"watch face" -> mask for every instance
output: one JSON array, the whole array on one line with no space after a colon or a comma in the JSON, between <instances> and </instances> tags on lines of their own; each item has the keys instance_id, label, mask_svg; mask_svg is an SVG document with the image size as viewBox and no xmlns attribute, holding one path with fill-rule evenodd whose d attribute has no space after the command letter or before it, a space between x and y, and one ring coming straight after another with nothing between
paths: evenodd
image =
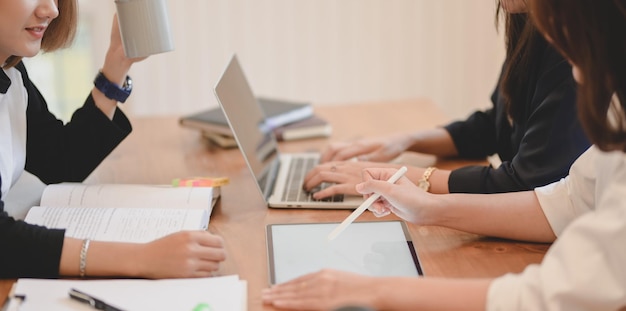
<instances>
[{"instance_id":1,"label":"watch face","mask_svg":"<svg viewBox=\"0 0 626 311\"><path fill-rule=\"evenodd\" d=\"M420 180L418 183L418 187L424 190L424 191L428 191L430 187L430 183L428 181L424 180Z\"/></svg>"}]
</instances>

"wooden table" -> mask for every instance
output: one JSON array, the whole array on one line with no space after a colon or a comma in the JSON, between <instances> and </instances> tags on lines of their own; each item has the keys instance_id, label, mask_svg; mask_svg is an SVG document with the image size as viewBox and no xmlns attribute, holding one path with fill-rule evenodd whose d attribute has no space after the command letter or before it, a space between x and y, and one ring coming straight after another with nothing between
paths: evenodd
<instances>
[{"instance_id":1,"label":"wooden table","mask_svg":"<svg viewBox=\"0 0 626 311\"><path fill-rule=\"evenodd\" d=\"M96 170L85 182L90 183L126 183L169 184L173 178L196 176L229 176L231 181L229 185L222 188L222 196L212 213L209 230L225 238L228 257L219 270L221 275L237 274L248 282L248 311L275 310L261 303L260 291L268 285L267 258L265 236L265 225L271 223L327 222L339 222L349 215L350 211L342 210L292 210L268 209L255 187L254 181L238 149L224 150L209 144L202 139L199 133L179 126L177 117L153 117L133 120L134 131ZM409 229L426 275L441 277L494 277L509 272L521 272L528 264L541 262L549 244L525 243L479 236L445 228L408 225ZM333 126L332 141L341 141L408 130L423 129L445 124L448 120L433 103L426 100L408 100L402 101L333 106L315 106L316 114L328 120ZM435 165L441 168L451 168L476 162L440 160L425 155L405 155L401 160L422 166ZM285 152L322 150L329 140L324 138L281 143L280 149ZM0 280L0 306L15 280ZM358 220L377 220L371 213L364 213ZM387 219L398 219L392 215Z\"/></svg>"}]
</instances>

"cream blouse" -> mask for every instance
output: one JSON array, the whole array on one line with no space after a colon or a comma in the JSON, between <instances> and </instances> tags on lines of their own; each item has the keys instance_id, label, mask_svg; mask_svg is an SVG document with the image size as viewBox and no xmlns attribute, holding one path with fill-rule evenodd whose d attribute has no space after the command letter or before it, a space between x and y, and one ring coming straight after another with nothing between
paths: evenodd
<instances>
[{"instance_id":1,"label":"cream blouse","mask_svg":"<svg viewBox=\"0 0 626 311\"><path fill-rule=\"evenodd\" d=\"M495 280L491 285L488 293L487 310L565 310L569 311L584 310L617 310L626 306L626 224L626 154L622 152L602 152L593 145L571 167L569 176L555 183L534 190L543 210L553 230L558 237L545 256L541 264L528 266L521 274L508 274Z\"/></svg>"}]
</instances>

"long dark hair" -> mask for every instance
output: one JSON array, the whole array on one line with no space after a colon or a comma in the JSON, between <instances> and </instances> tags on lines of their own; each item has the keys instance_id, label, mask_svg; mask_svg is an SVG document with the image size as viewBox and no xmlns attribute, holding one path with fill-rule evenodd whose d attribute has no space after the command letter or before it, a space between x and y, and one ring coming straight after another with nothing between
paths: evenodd
<instances>
[{"instance_id":1,"label":"long dark hair","mask_svg":"<svg viewBox=\"0 0 626 311\"><path fill-rule=\"evenodd\" d=\"M530 0L531 15L540 30L567 59L578 68L582 76L578 90L578 107L579 117L585 130L591 141L604 151L619 150L626 152L626 0Z\"/></svg>"},{"instance_id":2,"label":"long dark hair","mask_svg":"<svg viewBox=\"0 0 626 311\"><path fill-rule=\"evenodd\" d=\"M521 13L512 14L504 12L499 0L497 0L496 21L496 27L498 27L502 18L504 20L506 44L506 60L502 75L500 82L500 89L506 104L507 113L512 120L517 121L521 121L524 116L525 109L527 105L527 96L533 76L538 65L536 59L540 58L545 46L544 40L534 25L530 20L529 14Z\"/></svg>"}]
</instances>

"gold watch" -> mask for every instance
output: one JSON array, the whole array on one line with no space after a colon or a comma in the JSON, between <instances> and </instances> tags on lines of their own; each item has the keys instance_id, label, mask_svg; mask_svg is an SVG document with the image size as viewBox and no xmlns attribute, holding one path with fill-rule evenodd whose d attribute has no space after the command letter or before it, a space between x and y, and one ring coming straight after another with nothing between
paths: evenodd
<instances>
[{"instance_id":1,"label":"gold watch","mask_svg":"<svg viewBox=\"0 0 626 311\"><path fill-rule=\"evenodd\" d=\"M424 173L422 177L418 182L418 187L422 189L427 192L429 191L431 185L429 181L430 178L432 174L436 169L436 167L428 167L424 172Z\"/></svg>"}]
</instances>

